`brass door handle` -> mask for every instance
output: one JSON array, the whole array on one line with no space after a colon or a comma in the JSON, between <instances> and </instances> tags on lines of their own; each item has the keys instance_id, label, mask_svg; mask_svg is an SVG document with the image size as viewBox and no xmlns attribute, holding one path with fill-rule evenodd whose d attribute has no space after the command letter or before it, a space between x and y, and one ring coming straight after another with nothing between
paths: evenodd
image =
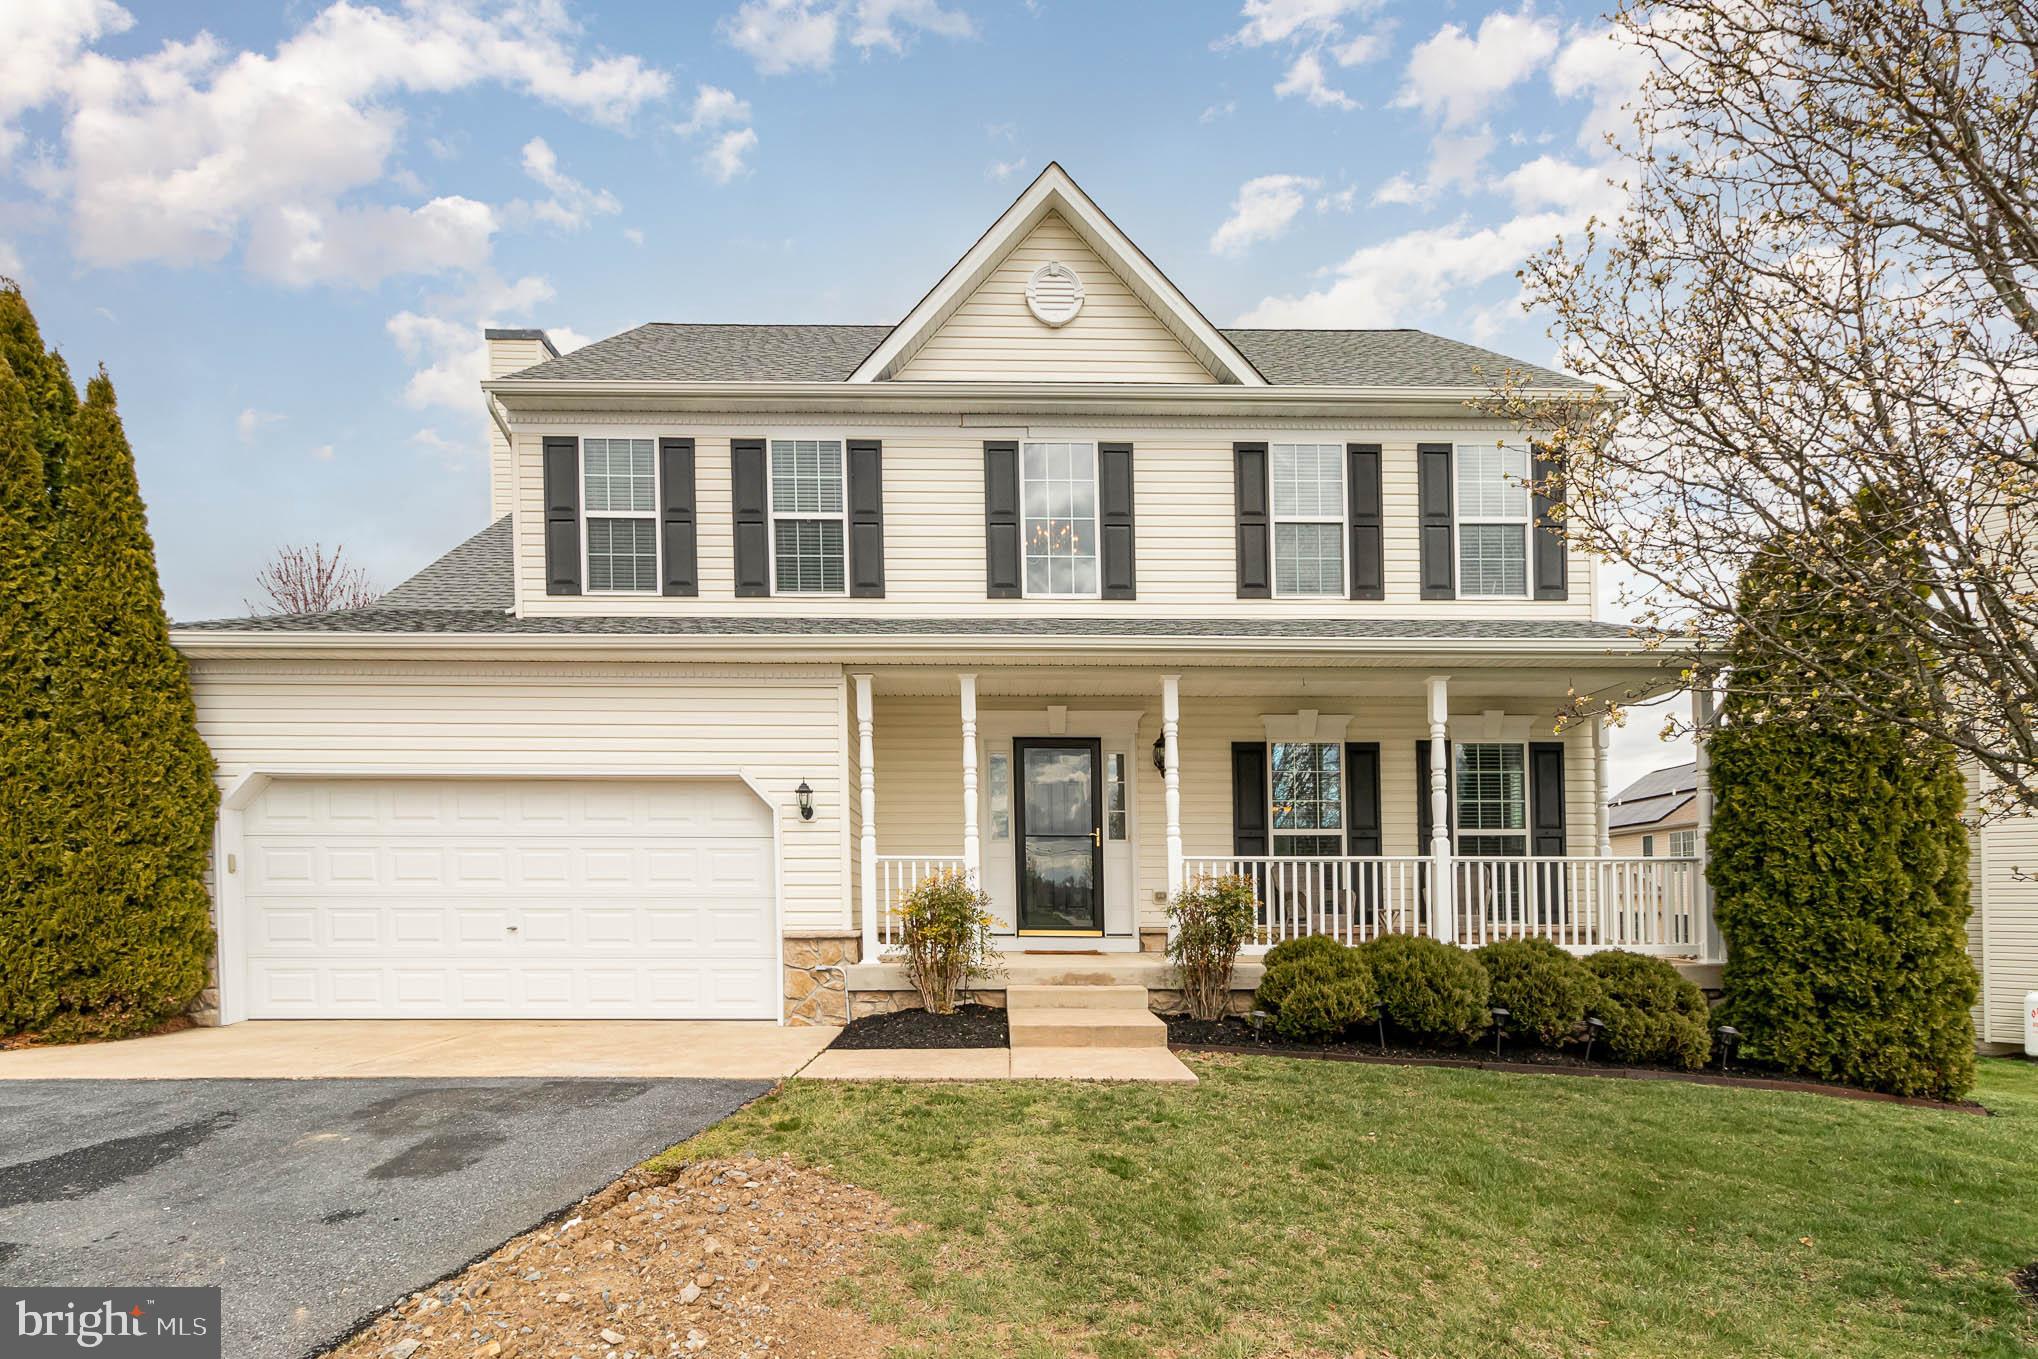
<instances>
[{"instance_id":1,"label":"brass door handle","mask_svg":"<svg viewBox=\"0 0 2038 1359\"><path fill-rule=\"evenodd\" d=\"M1092 833L1093 845L1101 846L1102 840L1101 833L1101 829L1093 827Z\"/></svg>"}]
</instances>

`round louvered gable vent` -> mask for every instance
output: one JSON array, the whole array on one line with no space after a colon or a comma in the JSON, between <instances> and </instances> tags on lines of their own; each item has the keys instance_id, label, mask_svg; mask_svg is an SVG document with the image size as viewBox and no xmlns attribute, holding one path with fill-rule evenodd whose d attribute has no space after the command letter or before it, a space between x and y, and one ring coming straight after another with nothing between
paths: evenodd
<instances>
[{"instance_id":1,"label":"round louvered gable vent","mask_svg":"<svg viewBox=\"0 0 2038 1359\"><path fill-rule=\"evenodd\" d=\"M1074 319L1084 304L1084 291L1082 282L1072 269L1058 261L1051 261L1035 269L1026 286L1026 304L1036 319L1051 327L1059 327Z\"/></svg>"}]
</instances>

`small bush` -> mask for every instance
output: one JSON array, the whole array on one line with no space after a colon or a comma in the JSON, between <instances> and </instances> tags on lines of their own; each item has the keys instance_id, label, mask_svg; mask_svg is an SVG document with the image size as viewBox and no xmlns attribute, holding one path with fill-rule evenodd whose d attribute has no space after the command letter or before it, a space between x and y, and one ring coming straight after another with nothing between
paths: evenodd
<instances>
[{"instance_id":1,"label":"small bush","mask_svg":"<svg viewBox=\"0 0 2038 1359\"><path fill-rule=\"evenodd\" d=\"M1518 1033L1531 1034L1544 1045L1554 1047L1576 1036L1601 992L1596 979L1580 960L1544 938L1495 941L1475 951L1473 955L1489 974L1491 1007L1509 1010L1508 1029Z\"/></svg>"},{"instance_id":2,"label":"small bush","mask_svg":"<svg viewBox=\"0 0 2038 1359\"><path fill-rule=\"evenodd\" d=\"M1244 877L1231 875L1215 878L1201 878L1181 892L1168 909L1174 925L1168 944L1168 955L1176 964L1184 997L1193 1018L1205 1021L1219 1020L1228 1012L1232 975L1239 950L1251 940L1255 926L1257 900L1253 883Z\"/></svg>"},{"instance_id":3,"label":"small bush","mask_svg":"<svg viewBox=\"0 0 2038 1359\"><path fill-rule=\"evenodd\" d=\"M932 1014L953 1014L958 996L973 978L988 976L996 970L991 933L992 923L988 898L960 873L947 869L921 880L905 900L901 909L902 944L908 976L919 993L924 1008Z\"/></svg>"},{"instance_id":4,"label":"small bush","mask_svg":"<svg viewBox=\"0 0 2038 1359\"><path fill-rule=\"evenodd\" d=\"M1350 967L1341 973L1319 959L1293 965L1287 970L1297 974L1274 1018L1274 1027L1281 1037L1298 1042L1330 1042L1372 1015L1377 999L1370 973L1356 957Z\"/></svg>"},{"instance_id":5,"label":"small bush","mask_svg":"<svg viewBox=\"0 0 2038 1359\"><path fill-rule=\"evenodd\" d=\"M1358 951L1323 937L1289 942L1267 953L1267 965L1255 997L1258 1007L1279 1016L1290 1006L1292 995L1300 989L1326 987L1349 992L1347 999L1360 1008L1341 1028L1369 1016L1379 1002L1371 971ZM1277 1032L1289 1033L1277 1023Z\"/></svg>"},{"instance_id":6,"label":"small bush","mask_svg":"<svg viewBox=\"0 0 2038 1359\"><path fill-rule=\"evenodd\" d=\"M1465 951L1433 939L1418 936L1386 935L1364 944L1357 950L1370 966L1387 1020L1400 1030L1419 1039L1435 1041L1466 1040L1477 1036L1490 1026L1489 1002L1490 986L1485 969Z\"/></svg>"},{"instance_id":7,"label":"small bush","mask_svg":"<svg viewBox=\"0 0 2038 1359\"><path fill-rule=\"evenodd\" d=\"M1701 990L1661 959L1614 950L1590 955L1584 962L1603 990L1595 1011L1605 1023L1608 1048L1623 1061L1661 1063L1696 1070L1710 1058L1712 1041L1709 1006Z\"/></svg>"}]
</instances>

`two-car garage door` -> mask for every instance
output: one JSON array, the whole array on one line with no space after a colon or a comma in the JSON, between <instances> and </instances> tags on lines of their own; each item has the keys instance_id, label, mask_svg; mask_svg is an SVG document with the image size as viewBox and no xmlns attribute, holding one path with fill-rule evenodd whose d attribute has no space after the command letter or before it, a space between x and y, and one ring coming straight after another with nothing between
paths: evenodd
<instances>
[{"instance_id":1,"label":"two-car garage door","mask_svg":"<svg viewBox=\"0 0 2038 1359\"><path fill-rule=\"evenodd\" d=\"M777 1018L779 1001L772 827L766 806L739 780L369 779L278 779L247 808L243 821L246 1012L250 1018Z\"/></svg>"}]
</instances>

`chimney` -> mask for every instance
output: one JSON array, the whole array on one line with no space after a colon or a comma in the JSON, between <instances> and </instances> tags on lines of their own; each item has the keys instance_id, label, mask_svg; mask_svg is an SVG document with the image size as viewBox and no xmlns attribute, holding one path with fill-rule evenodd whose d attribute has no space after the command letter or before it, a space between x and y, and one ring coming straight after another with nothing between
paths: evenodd
<instances>
[{"instance_id":1,"label":"chimney","mask_svg":"<svg viewBox=\"0 0 2038 1359\"><path fill-rule=\"evenodd\" d=\"M558 357L558 352L542 329L489 329L484 331L488 353L487 377L494 379L518 372ZM489 422L490 454L489 518L491 523L513 510L515 479L511 444L492 418Z\"/></svg>"}]
</instances>

